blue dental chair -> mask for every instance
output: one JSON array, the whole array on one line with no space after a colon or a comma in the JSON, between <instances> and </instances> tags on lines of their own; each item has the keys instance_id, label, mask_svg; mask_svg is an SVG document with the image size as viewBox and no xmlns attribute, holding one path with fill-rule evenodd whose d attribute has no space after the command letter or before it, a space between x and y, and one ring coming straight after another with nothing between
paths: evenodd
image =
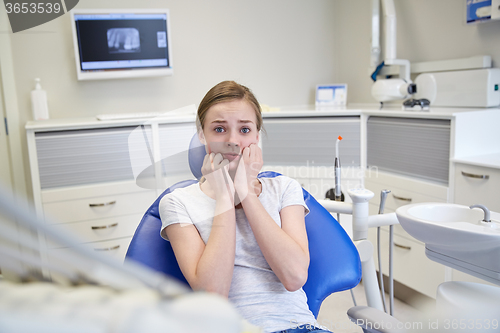
<instances>
[{"instance_id":1,"label":"blue dental chair","mask_svg":"<svg viewBox=\"0 0 500 333\"><path fill-rule=\"evenodd\" d=\"M310 261L307 282L303 287L308 299L308 305L313 315L317 318L321 304L326 297L335 292L353 289L361 280L361 264L358 252L350 238L341 226L324 207L319 204L307 191L303 190L305 203L311 211L305 218L306 229L309 241ZM176 278L182 282L187 283L178 265L170 243L160 236L161 221L159 214L159 203L163 196L177 188L181 188L198 182L198 180L186 180L175 184L163 192L149 208L144 215L134 235L126 255L126 260L133 260L141 263L155 270ZM196 134L191 141L189 152L189 162L192 173L198 179L202 178L201 168L206 148L200 143ZM258 177L275 177L281 174L269 171L260 173Z\"/></svg>"}]
</instances>

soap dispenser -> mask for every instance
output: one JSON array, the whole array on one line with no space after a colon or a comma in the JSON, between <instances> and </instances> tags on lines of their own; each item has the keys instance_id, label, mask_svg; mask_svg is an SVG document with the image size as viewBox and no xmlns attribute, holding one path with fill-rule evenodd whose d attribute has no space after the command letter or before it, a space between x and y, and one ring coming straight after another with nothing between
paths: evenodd
<instances>
[{"instance_id":1,"label":"soap dispenser","mask_svg":"<svg viewBox=\"0 0 500 333\"><path fill-rule=\"evenodd\" d=\"M35 89L31 91L31 97L33 117L34 120L45 120L49 119L48 107L47 100L47 95L45 90L43 90L40 84L41 79L37 78L35 80Z\"/></svg>"}]
</instances>

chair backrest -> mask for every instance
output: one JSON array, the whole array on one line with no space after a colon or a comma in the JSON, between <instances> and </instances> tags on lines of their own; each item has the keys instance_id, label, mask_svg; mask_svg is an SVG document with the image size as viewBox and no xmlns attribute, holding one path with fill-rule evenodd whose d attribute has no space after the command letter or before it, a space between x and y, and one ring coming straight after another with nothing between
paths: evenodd
<instances>
[{"instance_id":1,"label":"chair backrest","mask_svg":"<svg viewBox=\"0 0 500 333\"><path fill-rule=\"evenodd\" d=\"M348 235L342 227L325 208L318 203L307 191L303 190L305 203L309 207L310 212L305 219L307 233L309 242L310 262L307 281L303 288L307 296L310 310L317 317L321 304L326 297L335 292L351 289L357 285L361 278L361 265L359 255L356 248ZM169 242L160 237L161 222L159 214L159 202L163 196L178 188L194 184L198 180L186 180L173 185L161 194L145 213L134 235L126 255L126 259L140 262L153 269L174 277L187 284L186 280L180 270ZM191 169L197 178L201 177L201 166L205 152L199 148L201 144L195 136L191 142L189 154L189 161ZM259 177L275 177L281 175L274 172L267 171L259 174Z\"/></svg>"}]
</instances>

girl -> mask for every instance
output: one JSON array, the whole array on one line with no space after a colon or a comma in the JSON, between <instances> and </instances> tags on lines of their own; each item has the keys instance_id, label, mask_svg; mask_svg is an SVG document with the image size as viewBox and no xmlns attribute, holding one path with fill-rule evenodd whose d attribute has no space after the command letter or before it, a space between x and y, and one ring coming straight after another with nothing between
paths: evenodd
<instances>
[{"instance_id":1,"label":"girl","mask_svg":"<svg viewBox=\"0 0 500 333\"><path fill-rule=\"evenodd\" d=\"M308 210L304 202L301 186L296 181L284 176L269 178L257 178L263 164L261 151L258 145L262 119L259 103L249 89L232 81L224 81L212 88L200 103L197 120L199 140L207 147L202 169L203 178L200 183L174 190L160 201L160 214L162 221L161 236L170 241L180 268L193 290L204 290L228 297L245 319L267 332L328 332L310 326L316 321L307 304L307 299L302 287L306 283L309 260L308 243L304 220Z\"/></svg>"}]
</instances>

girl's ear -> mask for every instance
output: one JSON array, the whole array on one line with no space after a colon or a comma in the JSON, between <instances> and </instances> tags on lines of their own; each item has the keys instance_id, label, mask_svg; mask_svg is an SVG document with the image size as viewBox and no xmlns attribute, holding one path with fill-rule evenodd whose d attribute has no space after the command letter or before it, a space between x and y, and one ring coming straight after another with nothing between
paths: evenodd
<instances>
[{"instance_id":1,"label":"girl's ear","mask_svg":"<svg viewBox=\"0 0 500 333\"><path fill-rule=\"evenodd\" d=\"M198 131L198 136L199 140L202 144L207 145L206 140L204 136L204 135L203 131Z\"/></svg>"}]
</instances>

